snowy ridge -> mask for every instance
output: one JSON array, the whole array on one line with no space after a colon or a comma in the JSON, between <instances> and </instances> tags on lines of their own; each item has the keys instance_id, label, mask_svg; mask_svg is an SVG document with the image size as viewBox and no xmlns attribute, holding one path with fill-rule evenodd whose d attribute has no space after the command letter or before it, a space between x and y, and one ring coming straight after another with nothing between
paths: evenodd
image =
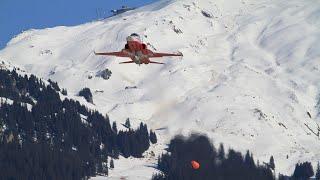
<instances>
[{"instance_id":1,"label":"snowy ridge","mask_svg":"<svg viewBox=\"0 0 320 180\"><path fill-rule=\"evenodd\" d=\"M141 120L153 129L163 129L156 131L160 138L160 143L151 149L158 155L171 137L178 133L189 134L192 130L208 134L217 143L222 142L235 149L243 151L249 149L258 160L267 162L272 154L275 158L276 172L292 174L295 163L302 161L311 161L315 164L320 158L320 148L317 104L320 84L320 2L315 0L305 1L264 0L259 2L251 0L232 1L212 0L162 0L150 5L107 19L73 27L59 27L41 30L32 30L22 33L11 41L0 53L0 59L4 59L20 66L30 73L59 82L60 86L68 89L68 94L75 95L84 87L90 87L92 92L104 90L93 94L94 107L102 113L108 113L111 120L122 122L128 117L137 125ZM142 66L117 64L122 58L93 56L93 51L116 51L123 48L126 36L133 32L141 33L144 42L149 43L158 51L170 52L181 51L185 55L181 61L175 58L160 59L168 64L162 66L152 65ZM138 168L130 168L132 161L126 158L115 162L115 169L110 172L111 177L127 176L131 179L149 179L155 170L150 167L157 159L139 160L136 164ZM88 76L106 68L112 70L112 77L108 80L97 77L88 80ZM148 172L135 177L136 170ZM137 86L133 89L124 89L128 86Z\"/></svg>"}]
</instances>

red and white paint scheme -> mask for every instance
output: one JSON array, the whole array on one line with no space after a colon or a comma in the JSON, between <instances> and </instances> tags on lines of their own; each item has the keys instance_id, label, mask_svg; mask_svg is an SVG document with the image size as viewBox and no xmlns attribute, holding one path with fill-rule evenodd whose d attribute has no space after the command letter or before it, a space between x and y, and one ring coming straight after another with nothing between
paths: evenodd
<instances>
[{"instance_id":1,"label":"red and white paint scheme","mask_svg":"<svg viewBox=\"0 0 320 180\"><path fill-rule=\"evenodd\" d=\"M146 44L144 44L141 40L139 35L135 33L132 34L126 38L127 42L124 49L123 49L119 52L112 52L96 53L95 51L95 55L105 55L121 57L126 57L131 58L131 61L120 62L120 64L127 63L145 64L153 63L156 64L163 64L165 63L152 61L151 62L150 58L157 58L167 56L183 56L182 53L172 54L174 53L157 53L153 52L147 48Z\"/></svg>"}]
</instances>

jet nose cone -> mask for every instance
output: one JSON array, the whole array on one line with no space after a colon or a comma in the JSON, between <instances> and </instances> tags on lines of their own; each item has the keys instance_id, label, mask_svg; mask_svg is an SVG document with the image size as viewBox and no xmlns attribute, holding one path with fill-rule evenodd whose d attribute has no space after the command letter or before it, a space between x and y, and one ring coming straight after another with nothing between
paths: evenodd
<instances>
[{"instance_id":1,"label":"jet nose cone","mask_svg":"<svg viewBox=\"0 0 320 180\"><path fill-rule=\"evenodd\" d=\"M133 41L133 37L129 36L125 39L128 41Z\"/></svg>"},{"instance_id":2,"label":"jet nose cone","mask_svg":"<svg viewBox=\"0 0 320 180\"><path fill-rule=\"evenodd\" d=\"M141 42L141 41L139 36L133 36L131 35L126 38L127 41L134 41Z\"/></svg>"},{"instance_id":3,"label":"jet nose cone","mask_svg":"<svg viewBox=\"0 0 320 180\"><path fill-rule=\"evenodd\" d=\"M129 36L133 36L140 37L137 33L133 33Z\"/></svg>"}]
</instances>

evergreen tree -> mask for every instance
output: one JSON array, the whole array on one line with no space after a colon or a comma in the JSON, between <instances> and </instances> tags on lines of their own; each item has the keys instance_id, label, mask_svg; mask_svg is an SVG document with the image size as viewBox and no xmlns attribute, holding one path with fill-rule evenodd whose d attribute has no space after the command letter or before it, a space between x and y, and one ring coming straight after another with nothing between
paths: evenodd
<instances>
[{"instance_id":1,"label":"evergreen tree","mask_svg":"<svg viewBox=\"0 0 320 180\"><path fill-rule=\"evenodd\" d=\"M318 161L317 166L315 178L316 180L320 180L320 168L319 163Z\"/></svg>"},{"instance_id":2,"label":"evergreen tree","mask_svg":"<svg viewBox=\"0 0 320 180\"><path fill-rule=\"evenodd\" d=\"M153 144L157 143L157 137L155 133L155 131L154 133L151 129L150 132L150 140L152 144L153 142Z\"/></svg>"},{"instance_id":3,"label":"evergreen tree","mask_svg":"<svg viewBox=\"0 0 320 180\"><path fill-rule=\"evenodd\" d=\"M273 156L271 156L269 161L269 165L272 170L276 169L275 168L275 165Z\"/></svg>"},{"instance_id":4,"label":"evergreen tree","mask_svg":"<svg viewBox=\"0 0 320 180\"><path fill-rule=\"evenodd\" d=\"M302 180L308 179L314 175L313 169L311 163L309 162L305 162L300 164L301 163L296 164L295 170L294 171L294 175L293 173L292 178L297 179L304 179Z\"/></svg>"},{"instance_id":5,"label":"evergreen tree","mask_svg":"<svg viewBox=\"0 0 320 180\"><path fill-rule=\"evenodd\" d=\"M247 151L245 157L244 161L246 165L250 168L254 168L255 164L252 156L251 156L249 151Z\"/></svg>"},{"instance_id":6,"label":"evergreen tree","mask_svg":"<svg viewBox=\"0 0 320 180\"><path fill-rule=\"evenodd\" d=\"M126 127L130 129L131 128L131 124L129 118L127 118L125 124Z\"/></svg>"},{"instance_id":7,"label":"evergreen tree","mask_svg":"<svg viewBox=\"0 0 320 180\"><path fill-rule=\"evenodd\" d=\"M118 132L116 122L114 121L112 125L112 129L116 134Z\"/></svg>"},{"instance_id":8,"label":"evergreen tree","mask_svg":"<svg viewBox=\"0 0 320 180\"><path fill-rule=\"evenodd\" d=\"M218 158L222 160L223 159L225 158L225 152L224 147L222 143L220 143L218 151Z\"/></svg>"},{"instance_id":9,"label":"evergreen tree","mask_svg":"<svg viewBox=\"0 0 320 180\"><path fill-rule=\"evenodd\" d=\"M68 94L66 89L63 88L61 93L66 96Z\"/></svg>"},{"instance_id":10,"label":"evergreen tree","mask_svg":"<svg viewBox=\"0 0 320 180\"><path fill-rule=\"evenodd\" d=\"M110 168L113 169L114 167L114 160L112 158L110 161Z\"/></svg>"},{"instance_id":11,"label":"evergreen tree","mask_svg":"<svg viewBox=\"0 0 320 180\"><path fill-rule=\"evenodd\" d=\"M50 79L48 81L53 88L54 89L57 91L60 91L60 87L59 87L57 82L55 82Z\"/></svg>"},{"instance_id":12,"label":"evergreen tree","mask_svg":"<svg viewBox=\"0 0 320 180\"><path fill-rule=\"evenodd\" d=\"M93 97L90 89L88 88L83 88L79 93L78 95L84 97L85 98L87 102L92 103L93 103Z\"/></svg>"},{"instance_id":13,"label":"evergreen tree","mask_svg":"<svg viewBox=\"0 0 320 180\"><path fill-rule=\"evenodd\" d=\"M101 173L102 173L107 176L108 174L108 169L107 164L108 163L104 162L102 164L102 169Z\"/></svg>"},{"instance_id":14,"label":"evergreen tree","mask_svg":"<svg viewBox=\"0 0 320 180\"><path fill-rule=\"evenodd\" d=\"M278 180L286 180L285 176L281 174L278 175Z\"/></svg>"}]
</instances>

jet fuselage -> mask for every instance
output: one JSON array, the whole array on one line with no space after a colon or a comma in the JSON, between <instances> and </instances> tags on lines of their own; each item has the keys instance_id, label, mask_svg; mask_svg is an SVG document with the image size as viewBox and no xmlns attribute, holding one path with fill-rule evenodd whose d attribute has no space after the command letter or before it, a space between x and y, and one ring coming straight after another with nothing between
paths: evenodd
<instances>
[{"instance_id":1,"label":"jet fuselage","mask_svg":"<svg viewBox=\"0 0 320 180\"><path fill-rule=\"evenodd\" d=\"M123 48L123 51L125 51L129 54L131 59L137 64L149 64L150 61L148 57L152 55L152 51L148 50L145 44L143 43L142 42L139 36L133 35L131 35L127 37L127 43L124 50Z\"/></svg>"}]
</instances>

